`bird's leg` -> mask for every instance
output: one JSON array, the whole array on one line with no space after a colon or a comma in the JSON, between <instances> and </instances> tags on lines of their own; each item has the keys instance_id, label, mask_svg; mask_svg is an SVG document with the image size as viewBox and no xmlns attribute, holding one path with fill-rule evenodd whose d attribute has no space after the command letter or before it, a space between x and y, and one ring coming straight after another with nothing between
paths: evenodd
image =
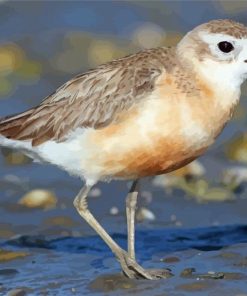
<instances>
[{"instance_id":1,"label":"bird's leg","mask_svg":"<svg viewBox=\"0 0 247 296\"><path fill-rule=\"evenodd\" d=\"M88 209L87 202L87 196L91 188L91 187L86 185L86 186L82 188L78 195L76 197L74 201L74 205L81 217L83 217L88 224L96 231L109 247L115 255L121 265L123 271L126 276L130 278L138 278L147 279L151 280L156 278L147 272L139 265L137 264L135 260L131 259L127 252L122 249L109 235L94 217Z\"/></svg>"},{"instance_id":2,"label":"bird's leg","mask_svg":"<svg viewBox=\"0 0 247 296\"><path fill-rule=\"evenodd\" d=\"M126 210L127 222L128 242L128 252L131 259L135 260L135 215L137 200L138 192L137 188L138 184L138 180L134 180L130 190L126 198Z\"/></svg>"},{"instance_id":3,"label":"bird's leg","mask_svg":"<svg viewBox=\"0 0 247 296\"><path fill-rule=\"evenodd\" d=\"M113 253L118 253L121 249L102 227L94 217L88 209L87 200L87 196L91 188L91 186L84 186L74 200L74 205L78 212L86 221L101 237L110 248L111 249Z\"/></svg>"},{"instance_id":4,"label":"bird's leg","mask_svg":"<svg viewBox=\"0 0 247 296\"><path fill-rule=\"evenodd\" d=\"M115 255L121 265L123 272L127 277L132 278L139 278L152 280L153 279L157 279L163 277L167 277L167 271L166 276L159 274L154 274L153 271L147 271L140 266L135 260L130 257L128 253L119 246L110 236L99 223L94 217L89 210L87 204L87 196L91 188L92 187L85 185L76 197L74 201L74 205L79 213L92 228L96 231L109 247Z\"/></svg>"},{"instance_id":5,"label":"bird's leg","mask_svg":"<svg viewBox=\"0 0 247 296\"><path fill-rule=\"evenodd\" d=\"M129 192L126 198L126 211L127 221L128 243L128 253L131 259L135 261L135 215L137 202L138 192L138 179L137 179L133 181L133 182ZM145 270L146 273L150 275L153 279L156 278L156 279L161 278L166 278L172 276L171 270L167 269L151 269L149 270Z\"/></svg>"}]
</instances>

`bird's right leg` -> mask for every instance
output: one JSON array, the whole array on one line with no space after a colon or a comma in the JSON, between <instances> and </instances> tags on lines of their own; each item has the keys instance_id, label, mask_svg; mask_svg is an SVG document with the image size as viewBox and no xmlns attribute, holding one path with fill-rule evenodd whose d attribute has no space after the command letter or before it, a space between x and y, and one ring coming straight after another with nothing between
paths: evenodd
<instances>
[{"instance_id":1,"label":"bird's right leg","mask_svg":"<svg viewBox=\"0 0 247 296\"><path fill-rule=\"evenodd\" d=\"M127 219L128 239L128 253L131 259L135 260L135 215L137 202L138 192L138 179L133 181L132 185L128 194L126 198L126 213ZM165 278L171 277L174 274L172 274L170 269L146 269L145 272L147 274L154 279Z\"/></svg>"},{"instance_id":2,"label":"bird's right leg","mask_svg":"<svg viewBox=\"0 0 247 296\"><path fill-rule=\"evenodd\" d=\"M151 275L144 269L133 259L129 255L126 251L121 248L110 236L94 217L89 210L87 204L87 196L91 188L91 187L86 185L86 186L82 188L78 195L76 197L74 201L74 205L81 217L83 217L88 224L96 231L109 247L115 255L121 265L123 271L126 276L130 278L139 278L152 280L153 279L158 279Z\"/></svg>"}]
</instances>

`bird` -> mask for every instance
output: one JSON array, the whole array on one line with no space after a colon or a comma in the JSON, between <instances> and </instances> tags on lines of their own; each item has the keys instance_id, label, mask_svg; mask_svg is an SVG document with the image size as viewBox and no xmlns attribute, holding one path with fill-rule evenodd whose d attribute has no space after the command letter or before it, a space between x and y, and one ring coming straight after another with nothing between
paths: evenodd
<instances>
[{"instance_id":1,"label":"bird","mask_svg":"<svg viewBox=\"0 0 247 296\"><path fill-rule=\"evenodd\" d=\"M125 57L108 62L71 79L42 101L39 105L19 114L0 118L0 145L20 150L35 160L52 164L81 179L84 184L74 200L74 205L79 214L97 233L109 247L119 262L124 275L129 278L154 280L171 276L170 269L146 269L137 262L135 254L135 214L138 196L140 178L168 173L184 166L202 155L215 140L231 117L241 95L241 85L247 78L247 28L244 24L228 19L216 19L199 25L190 31L173 47L161 47L144 50ZM127 251L119 246L95 218L89 209L87 197L92 187L99 181L108 182L112 180L131 180L132 184L126 199L126 208L128 240Z\"/></svg>"}]
</instances>

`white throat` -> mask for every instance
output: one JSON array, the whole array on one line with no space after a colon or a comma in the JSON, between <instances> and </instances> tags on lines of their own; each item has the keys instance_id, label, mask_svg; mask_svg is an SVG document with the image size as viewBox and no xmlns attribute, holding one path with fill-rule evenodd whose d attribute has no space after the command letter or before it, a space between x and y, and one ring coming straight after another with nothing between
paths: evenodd
<instances>
[{"instance_id":1,"label":"white throat","mask_svg":"<svg viewBox=\"0 0 247 296\"><path fill-rule=\"evenodd\" d=\"M196 69L197 73L207 82L209 86L211 86L215 94L216 99L215 103L220 106L225 110L231 110L238 103L241 93L241 85L245 79L237 72L237 66L235 70L233 64L223 64L225 63L220 64L217 62L210 60L206 60L199 63Z\"/></svg>"},{"instance_id":2,"label":"white throat","mask_svg":"<svg viewBox=\"0 0 247 296\"><path fill-rule=\"evenodd\" d=\"M212 60L206 60L199 63L196 67L196 69L200 76L201 76L205 79L217 90L221 92L224 91L230 92L230 94L240 94L240 87L244 80L244 77L239 74L236 66L232 64L223 63L219 64L219 63Z\"/></svg>"}]
</instances>

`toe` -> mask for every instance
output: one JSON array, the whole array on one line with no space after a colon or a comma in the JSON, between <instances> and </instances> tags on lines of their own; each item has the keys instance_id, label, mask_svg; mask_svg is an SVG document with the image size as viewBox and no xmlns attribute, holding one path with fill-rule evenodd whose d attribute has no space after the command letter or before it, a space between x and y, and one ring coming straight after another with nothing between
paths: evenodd
<instances>
[{"instance_id":1,"label":"toe","mask_svg":"<svg viewBox=\"0 0 247 296\"><path fill-rule=\"evenodd\" d=\"M120 257L118 255L118 259L121 265L124 275L128 277L128 278L137 279L142 279L155 280L165 278L169 278L173 276L170 269L150 269L146 270L136 262L136 261L129 257L127 253L123 252Z\"/></svg>"}]
</instances>

